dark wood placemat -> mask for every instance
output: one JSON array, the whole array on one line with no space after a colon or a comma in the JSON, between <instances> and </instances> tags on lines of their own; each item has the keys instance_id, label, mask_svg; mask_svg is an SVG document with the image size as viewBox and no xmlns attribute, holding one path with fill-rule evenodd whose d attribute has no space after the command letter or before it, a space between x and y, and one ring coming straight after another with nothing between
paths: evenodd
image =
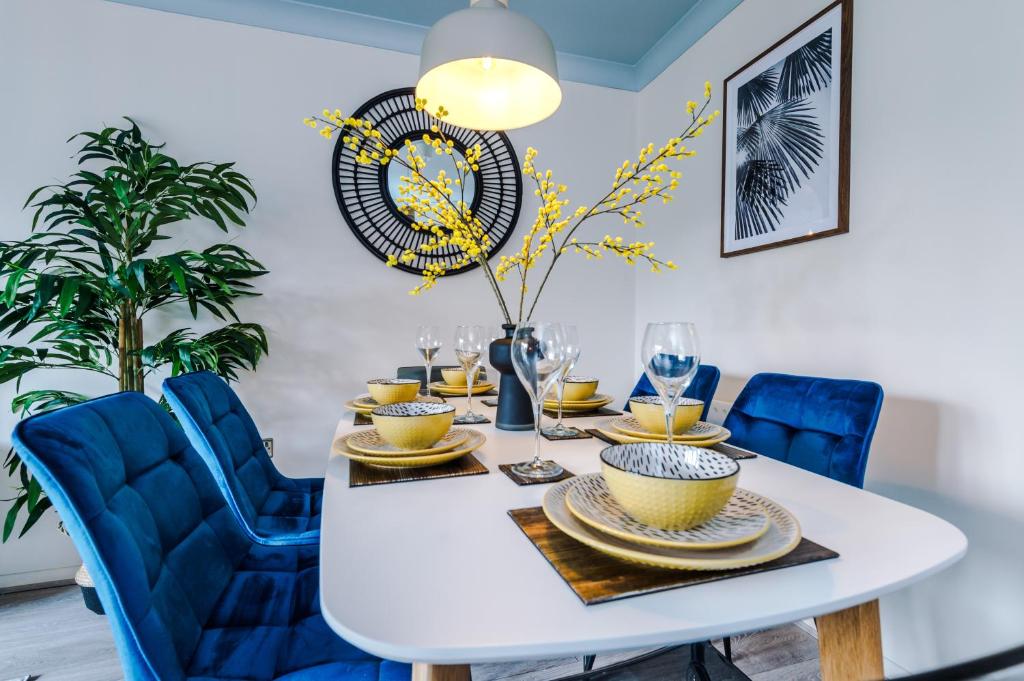
<instances>
[{"instance_id":1,"label":"dark wood placemat","mask_svg":"<svg viewBox=\"0 0 1024 681\"><path fill-rule=\"evenodd\" d=\"M385 468L366 465L350 459L349 474L349 487L354 487L444 478L488 474L488 469L472 454L468 454L454 461L440 465L421 468Z\"/></svg>"},{"instance_id":2,"label":"dark wood placemat","mask_svg":"<svg viewBox=\"0 0 1024 681\"><path fill-rule=\"evenodd\" d=\"M805 538L787 555L764 564L734 570L706 571L672 570L645 566L618 559L586 546L560 531L548 520L541 507L509 510L509 515L579 598L587 605L596 604L651 593L701 584L836 558L839 554Z\"/></svg>"},{"instance_id":3,"label":"dark wood placemat","mask_svg":"<svg viewBox=\"0 0 1024 681\"><path fill-rule=\"evenodd\" d=\"M571 412L563 410L563 418L582 418L604 416L614 416L621 415L623 412L607 407L601 407L599 409L587 412ZM558 418L557 409L553 410L545 409L543 414L551 418Z\"/></svg>"},{"instance_id":4,"label":"dark wood placemat","mask_svg":"<svg viewBox=\"0 0 1024 681\"><path fill-rule=\"evenodd\" d=\"M590 439L594 436L584 430L574 427L569 427L573 431L573 435L552 435L547 433L542 430L541 435L546 439L550 441L575 440L578 439Z\"/></svg>"},{"instance_id":5,"label":"dark wood placemat","mask_svg":"<svg viewBox=\"0 0 1024 681\"><path fill-rule=\"evenodd\" d=\"M471 426L487 424L493 423L490 419L485 417L485 420L478 421L474 423L460 423L457 421L453 421L453 426ZM456 420L458 417L456 415Z\"/></svg>"},{"instance_id":6,"label":"dark wood placemat","mask_svg":"<svg viewBox=\"0 0 1024 681\"><path fill-rule=\"evenodd\" d=\"M373 423L372 419L369 415L360 413L354 413L353 424L357 426L370 425L374 424Z\"/></svg>"},{"instance_id":7,"label":"dark wood placemat","mask_svg":"<svg viewBox=\"0 0 1024 681\"><path fill-rule=\"evenodd\" d=\"M575 474L563 467L563 473L557 477L549 479L540 480L524 477L519 475L512 470L512 464L500 464L498 469L519 486L525 486L539 484L547 484L561 481L575 476Z\"/></svg>"},{"instance_id":8,"label":"dark wood placemat","mask_svg":"<svg viewBox=\"0 0 1024 681\"><path fill-rule=\"evenodd\" d=\"M498 403L497 399L482 399L481 402L485 405L491 407L497 407Z\"/></svg>"}]
</instances>

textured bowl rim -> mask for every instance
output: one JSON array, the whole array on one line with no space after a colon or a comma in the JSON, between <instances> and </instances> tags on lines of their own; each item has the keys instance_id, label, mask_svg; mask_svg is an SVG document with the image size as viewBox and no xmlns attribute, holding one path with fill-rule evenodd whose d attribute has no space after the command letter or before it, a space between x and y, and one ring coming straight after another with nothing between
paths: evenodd
<instances>
[{"instance_id":1,"label":"textured bowl rim","mask_svg":"<svg viewBox=\"0 0 1024 681\"><path fill-rule=\"evenodd\" d=\"M390 378L378 378L376 379L371 379L367 381L367 385L399 385L420 384L420 380L416 379Z\"/></svg>"},{"instance_id":2,"label":"textured bowl rim","mask_svg":"<svg viewBox=\"0 0 1024 681\"><path fill-rule=\"evenodd\" d=\"M663 401L659 395L641 395L630 397L628 401L631 403L635 402L639 404L657 405L662 407ZM694 398L681 397L675 406L696 406L703 405L705 401Z\"/></svg>"},{"instance_id":3,"label":"textured bowl rim","mask_svg":"<svg viewBox=\"0 0 1024 681\"><path fill-rule=\"evenodd\" d=\"M581 384L594 383L599 383L599 379L595 377L581 376L570 375L565 378L565 383Z\"/></svg>"},{"instance_id":4,"label":"textured bowl rim","mask_svg":"<svg viewBox=\"0 0 1024 681\"><path fill-rule=\"evenodd\" d=\"M449 413L456 411L454 405L446 403L412 401L394 403L377 407L372 410L371 414L376 416L391 417L396 418L434 416ZM431 413L407 414L400 414L378 413L387 410L395 408L404 405L414 405L423 407L436 408L437 410Z\"/></svg>"},{"instance_id":5,"label":"textured bowl rim","mask_svg":"<svg viewBox=\"0 0 1024 681\"><path fill-rule=\"evenodd\" d=\"M740 470L739 462L726 455L709 449L682 444L672 443L650 442L638 443L634 442L607 446L600 452L600 459L602 463L622 472L642 477L653 479L686 482L702 482L726 479L739 474ZM607 460L606 453L610 450L622 448L633 448L637 446L646 446L648 445L658 445L662 447L683 448L695 451L700 454L708 455L712 454L723 457L733 464L734 468L730 473L714 477L702 478L670 478L643 473L623 468Z\"/></svg>"}]
</instances>

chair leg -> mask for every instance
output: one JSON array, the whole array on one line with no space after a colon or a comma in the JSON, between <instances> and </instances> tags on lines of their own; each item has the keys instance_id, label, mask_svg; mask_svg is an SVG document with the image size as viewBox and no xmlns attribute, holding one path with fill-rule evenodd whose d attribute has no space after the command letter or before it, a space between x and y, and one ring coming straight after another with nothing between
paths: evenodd
<instances>
[{"instance_id":1,"label":"chair leg","mask_svg":"<svg viewBox=\"0 0 1024 681\"><path fill-rule=\"evenodd\" d=\"M712 681L705 664L705 642L690 644L690 660L685 675L686 681Z\"/></svg>"},{"instance_id":2,"label":"chair leg","mask_svg":"<svg viewBox=\"0 0 1024 681\"><path fill-rule=\"evenodd\" d=\"M596 654L589 654L583 656L583 668L584 672L588 672L592 670L596 659Z\"/></svg>"},{"instance_id":3,"label":"chair leg","mask_svg":"<svg viewBox=\"0 0 1024 681\"><path fill-rule=\"evenodd\" d=\"M724 637L723 640L724 653L726 658L729 662L733 661L732 655L731 638L729 637Z\"/></svg>"}]
</instances>

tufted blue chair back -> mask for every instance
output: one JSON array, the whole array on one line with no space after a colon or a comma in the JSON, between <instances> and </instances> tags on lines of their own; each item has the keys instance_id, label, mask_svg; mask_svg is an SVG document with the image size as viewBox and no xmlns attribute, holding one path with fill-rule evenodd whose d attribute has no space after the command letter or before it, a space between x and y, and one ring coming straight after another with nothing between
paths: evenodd
<instances>
[{"instance_id":1,"label":"tufted blue chair back","mask_svg":"<svg viewBox=\"0 0 1024 681\"><path fill-rule=\"evenodd\" d=\"M684 393L685 397L702 400L705 405L700 419L705 421L720 379L720 370L712 365L700 364L693 380ZM656 395L658 394L645 373L643 373L629 397ZM630 411L628 399L624 409Z\"/></svg>"},{"instance_id":2,"label":"tufted blue chair back","mask_svg":"<svg viewBox=\"0 0 1024 681\"><path fill-rule=\"evenodd\" d=\"M301 496L294 482L280 473L269 458L254 422L236 394L222 378L208 371L186 374L164 381L164 392L167 399L197 451L204 457L233 511L237 513L240 522L251 531L257 541L265 539L265 533L260 532L262 511L270 507L286 507ZM294 515L308 515L309 508L299 508Z\"/></svg>"},{"instance_id":3,"label":"tufted blue chair back","mask_svg":"<svg viewBox=\"0 0 1024 681\"><path fill-rule=\"evenodd\" d=\"M752 377L735 402L723 425L732 432L730 443L858 487L862 487L870 446L883 400L883 390L878 384L871 382L797 376L762 372Z\"/></svg>"},{"instance_id":4,"label":"tufted blue chair back","mask_svg":"<svg viewBox=\"0 0 1024 681\"><path fill-rule=\"evenodd\" d=\"M251 543L227 507L207 467L163 408L142 394L129 392L113 395L22 421L15 428L13 439L16 450L41 483L67 527L86 568L94 577L99 595L111 622L121 656L130 680L177 681L185 678L185 669L198 644L206 621Z\"/></svg>"}]
</instances>

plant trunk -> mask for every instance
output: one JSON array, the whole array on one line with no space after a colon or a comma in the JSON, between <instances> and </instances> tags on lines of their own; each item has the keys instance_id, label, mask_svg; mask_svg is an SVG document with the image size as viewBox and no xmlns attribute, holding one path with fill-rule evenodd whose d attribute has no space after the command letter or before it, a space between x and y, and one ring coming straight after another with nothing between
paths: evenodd
<instances>
[{"instance_id":1,"label":"plant trunk","mask_svg":"<svg viewBox=\"0 0 1024 681\"><path fill-rule=\"evenodd\" d=\"M119 381L119 391L144 391L141 351L144 346L142 319L136 317L136 307L131 303L126 302L119 305L118 334Z\"/></svg>"}]
</instances>

